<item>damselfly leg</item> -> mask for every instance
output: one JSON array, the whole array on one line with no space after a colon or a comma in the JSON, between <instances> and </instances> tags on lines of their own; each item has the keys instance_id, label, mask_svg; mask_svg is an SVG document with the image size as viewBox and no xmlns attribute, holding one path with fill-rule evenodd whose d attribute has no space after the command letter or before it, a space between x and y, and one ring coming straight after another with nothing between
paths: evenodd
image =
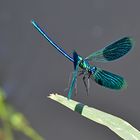
<instances>
[{"instance_id":1,"label":"damselfly leg","mask_svg":"<svg viewBox=\"0 0 140 140\"><path fill-rule=\"evenodd\" d=\"M72 76L74 72L71 72L69 76L68 85L68 87L64 89L64 93L65 92L69 90L72 79ZM77 87L77 78L75 82L75 88L74 86L75 92L75 96L76 96L78 92Z\"/></svg>"}]
</instances>

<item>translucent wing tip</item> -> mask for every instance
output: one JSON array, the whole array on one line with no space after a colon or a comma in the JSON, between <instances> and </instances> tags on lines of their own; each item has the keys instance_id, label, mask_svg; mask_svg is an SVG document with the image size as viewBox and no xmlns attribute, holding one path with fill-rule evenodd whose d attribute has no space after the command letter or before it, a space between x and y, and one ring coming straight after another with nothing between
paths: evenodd
<instances>
[{"instance_id":1,"label":"translucent wing tip","mask_svg":"<svg viewBox=\"0 0 140 140\"><path fill-rule=\"evenodd\" d=\"M132 47L135 45L135 41L134 41L133 37L129 36L131 37L125 37L129 39L127 40L129 40Z\"/></svg>"},{"instance_id":2,"label":"translucent wing tip","mask_svg":"<svg viewBox=\"0 0 140 140\"><path fill-rule=\"evenodd\" d=\"M128 87L127 83L125 79L123 79L123 83L121 87L120 86L120 90L121 88L122 90L127 88Z\"/></svg>"},{"instance_id":3,"label":"translucent wing tip","mask_svg":"<svg viewBox=\"0 0 140 140\"><path fill-rule=\"evenodd\" d=\"M134 37L129 36L128 37L124 37L125 41L126 39L129 44L130 50L132 49L135 44L135 42L133 38Z\"/></svg>"}]
</instances>

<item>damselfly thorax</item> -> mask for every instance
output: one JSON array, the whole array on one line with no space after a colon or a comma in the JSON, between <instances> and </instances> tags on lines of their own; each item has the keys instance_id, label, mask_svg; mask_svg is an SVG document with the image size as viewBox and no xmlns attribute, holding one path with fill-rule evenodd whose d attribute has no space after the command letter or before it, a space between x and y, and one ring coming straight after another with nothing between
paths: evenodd
<instances>
[{"instance_id":1,"label":"damselfly thorax","mask_svg":"<svg viewBox=\"0 0 140 140\"><path fill-rule=\"evenodd\" d=\"M82 70L80 74L79 75L85 74L83 75L88 75L88 77L89 77L94 74L94 73L96 69L96 67L95 66L91 66L87 60L82 58L82 57L78 55L78 59L80 62L79 61L79 66ZM75 53L76 53L76 52L75 51Z\"/></svg>"}]
</instances>

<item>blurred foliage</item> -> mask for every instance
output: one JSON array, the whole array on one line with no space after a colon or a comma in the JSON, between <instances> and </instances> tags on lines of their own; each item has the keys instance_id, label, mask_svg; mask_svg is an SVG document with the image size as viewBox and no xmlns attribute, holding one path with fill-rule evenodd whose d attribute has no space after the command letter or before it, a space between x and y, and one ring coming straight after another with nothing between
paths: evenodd
<instances>
[{"instance_id":1,"label":"blurred foliage","mask_svg":"<svg viewBox=\"0 0 140 140\"><path fill-rule=\"evenodd\" d=\"M0 130L0 140L15 140L13 132L16 131L18 131L22 133L28 137L32 140L44 140L30 125L26 118L25 117L22 113L16 111L11 105L6 102L6 96L4 90L3 91L0 87L0 119L1 123Z\"/></svg>"}]
</instances>

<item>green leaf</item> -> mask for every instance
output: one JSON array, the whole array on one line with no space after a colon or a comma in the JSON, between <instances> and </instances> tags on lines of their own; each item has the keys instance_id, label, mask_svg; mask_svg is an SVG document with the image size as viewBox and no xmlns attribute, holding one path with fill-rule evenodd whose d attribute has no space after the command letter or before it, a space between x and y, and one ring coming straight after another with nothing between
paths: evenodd
<instances>
[{"instance_id":1,"label":"green leaf","mask_svg":"<svg viewBox=\"0 0 140 140\"><path fill-rule=\"evenodd\" d=\"M57 102L58 102L63 105L74 111L77 111L79 113L78 109L77 109L79 106L80 114L83 116L93 121L103 125L109 128L110 129L119 136L123 139L126 140L140 140L140 132L130 124L126 121L120 118L105 112L99 110L91 107L89 107L73 100L69 100L65 97L57 94L50 94L49 98Z\"/></svg>"}]
</instances>

